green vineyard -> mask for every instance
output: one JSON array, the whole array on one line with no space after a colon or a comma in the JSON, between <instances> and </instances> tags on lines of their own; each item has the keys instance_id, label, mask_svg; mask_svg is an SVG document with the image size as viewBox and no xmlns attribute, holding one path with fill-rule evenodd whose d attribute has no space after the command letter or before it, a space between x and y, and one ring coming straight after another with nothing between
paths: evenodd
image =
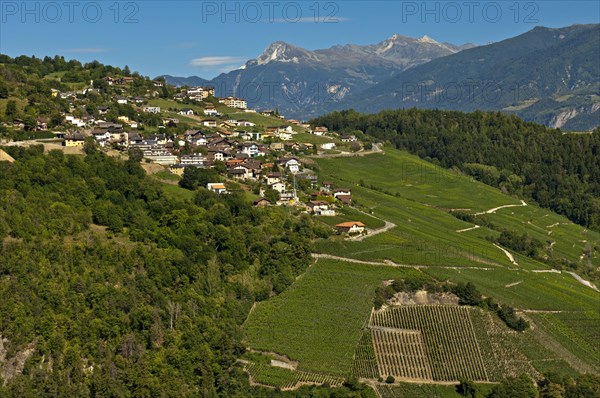
<instances>
[{"instance_id":1,"label":"green vineyard","mask_svg":"<svg viewBox=\"0 0 600 398\"><path fill-rule=\"evenodd\" d=\"M431 367L426 354L421 332L414 330L402 330L378 327L372 327L373 340L377 354L380 375L391 375L397 378L408 380L433 380Z\"/></svg>"},{"instance_id":2,"label":"green vineyard","mask_svg":"<svg viewBox=\"0 0 600 398\"><path fill-rule=\"evenodd\" d=\"M455 306L424 305L426 306L411 306L395 307L373 313L370 323L378 366L381 376L390 374L403 379L443 381L456 381L463 378L479 381L489 381L471 318L469 313L477 310L472 308Z\"/></svg>"},{"instance_id":3,"label":"green vineyard","mask_svg":"<svg viewBox=\"0 0 600 398\"><path fill-rule=\"evenodd\" d=\"M370 330L365 330L356 348L352 372L353 375L358 378L364 378L377 379L379 376L379 372L375 355L375 353Z\"/></svg>"},{"instance_id":4,"label":"green vineyard","mask_svg":"<svg viewBox=\"0 0 600 398\"><path fill-rule=\"evenodd\" d=\"M320 385L327 384L333 387L339 386L343 383L343 379L341 378L314 373L283 368L260 363L248 362L244 366L254 383L266 386L276 387L282 390L291 390L303 385Z\"/></svg>"}]
</instances>

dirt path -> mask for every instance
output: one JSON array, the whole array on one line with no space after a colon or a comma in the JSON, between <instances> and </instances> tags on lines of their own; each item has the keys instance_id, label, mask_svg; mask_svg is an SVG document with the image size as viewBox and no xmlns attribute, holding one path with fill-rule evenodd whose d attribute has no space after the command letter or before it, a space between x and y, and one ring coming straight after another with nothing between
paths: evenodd
<instances>
[{"instance_id":1,"label":"dirt path","mask_svg":"<svg viewBox=\"0 0 600 398\"><path fill-rule=\"evenodd\" d=\"M361 213L376 219L384 222L385 224L383 227L369 231L367 235L361 235L348 238L346 240L353 241L361 241L366 238L374 236L378 234L386 232L397 226L395 224L390 222L379 218L372 215L363 211L353 207L353 209Z\"/></svg>"},{"instance_id":2,"label":"dirt path","mask_svg":"<svg viewBox=\"0 0 600 398\"><path fill-rule=\"evenodd\" d=\"M516 282L515 282L505 285L505 288L509 288L515 286L516 286L522 283L522 281L518 281Z\"/></svg>"},{"instance_id":3,"label":"dirt path","mask_svg":"<svg viewBox=\"0 0 600 398\"><path fill-rule=\"evenodd\" d=\"M494 244L494 246L504 252L504 253L514 266L519 264L514 260L514 256L507 250L496 244Z\"/></svg>"},{"instance_id":4,"label":"dirt path","mask_svg":"<svg viewBox=\"0 0 600 398\"><path fill-rule=\"evenodd\" d=\"M577 281L586 286L589 287L598 292L600 292L600 291L594 284L589 281L585 280L575 273L570 271L564 271L574 277Z\"/></svg>"},{"instance_id":5,"label":"dirt path","mask_svg":"<svg viewBox=\"0 0 600 398\"><path fill-rule=\"evenodd\" d=\"M537 273L554 273L561 274L564 272L569 274L574 278L580 283L585 286L590 288L598 292L600 292L600 290L596 285L591 282L584 279L575 273L571 271L562 271L554 269L551 269L547 270L533 270L530 272Z\"/></svg>"},{"instance_id":6,"label":"dirt path","mask_svg":"<svg viewBox=\"0 0 600 398\"><path fill-rule=\"evenodd\" d=\"M476 225L472 227L459 230L455 231L458 233L460 233L469 231L474 230L480 228L480 226L478 225Z\"/></svg>"},{"instance_id":7,"label":"dirt path","mask_svg":"<svg viewBox=\"0 0 600 398\"><path fill-rule=\"evenodd\" d=\"M458 270L484 270L486 271L498 269L500 267L469 267L447 266L425 265L418 265L402 264L396 263L390 260L384 260L380 262L361 260L351 258L332 255L321 253L311 253L311 256L317 260L321 258L366 265L385 266L404 268L422 269L425 268L436 268Z\"/></svg>"},{"instance_id":8,"label":"dirt path","mask_svg":"<svg viewBox=\"0 0 600 398\"><path fill-rule=\"evenodd\" d=\"M385 226L381 228L373 230L372 230L365 235L354 236L347 239L347 240L356 241L362 241L363 239L371 237L376 235L382 233L386 232L395 227L396 227L396 224L383 220L381 220L385 222Z\"/></svg>"},{"instance_id":9,"label":"dirt path","mask_svg":"<svg viewBox=\"0 0 600 398\"><path fill-rule=\"evenodd\" d=\"M488 214L492 214L501 209L513 207L522 207L527 206L527 203L523 200L521 200L521 204L515 205L517 204L498 206L500 207L493 208L489 210L482 212L477 213L473 214L476 216L479 215Z\"/></svg>"}]
</instances>

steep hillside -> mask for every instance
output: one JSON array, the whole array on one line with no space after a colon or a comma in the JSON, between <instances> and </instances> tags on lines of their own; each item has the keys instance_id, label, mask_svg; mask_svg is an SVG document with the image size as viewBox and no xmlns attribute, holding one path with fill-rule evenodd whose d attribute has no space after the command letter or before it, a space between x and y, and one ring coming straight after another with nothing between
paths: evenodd
<instances>
[{"instance_id":1,"label":"steep hillside","mask_svg":"<svg viewBox=\"0 0 600 398\"><path fill-rule=\"evenodd\" d=\"M409 69L361 93L354 93L344 101L334 105L336 109L355 109L367 112L374 112L384 109L419 107L470 111L478 109L485 110L502 110L516 114L526 119L551 126L572 129L590 129L599 125L598 112L600 108L600 99L597 95L600 88L600 71L598 63L600 56L600 25L576 25L557 29L539 27L522 35L497 43L471 49Z\"/></svg>"}]
</instances>

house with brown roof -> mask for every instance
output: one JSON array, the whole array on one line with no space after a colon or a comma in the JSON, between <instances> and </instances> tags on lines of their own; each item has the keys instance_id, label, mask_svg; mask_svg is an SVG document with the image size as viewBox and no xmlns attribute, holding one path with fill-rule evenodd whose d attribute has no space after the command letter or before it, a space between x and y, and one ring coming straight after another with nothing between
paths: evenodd
<instances>
[{"instance_id":1,"label":"house with brown roof","mask_svg":"<svg viewBox=\"0 0 600 398\"><path fill-rule=\"evenodd\" d=\"M282 177L281 173L277 172L270 172L265 175L265 180L268 186L281 181L281 177Z\"/></svg>"},{"instance_id":2,"label":"house with brown roof","mask_svg":"<svg viewBox=\"0 0 600 398\"><path fill-rule=\"evenodd\" d=\"M226 188L224 184L222 183L208 183L207 185L207 189L215 193L220 194L224 194L228 193Z\"/></svg>"},{"instance_id":3,"label":"house with brown roof","mask_svg":"<svg viewBox=\"0 0 600 398\"><path fill-rule=\"evenodd\" d=\"M338 224L335 226L338 231L342 233L352 234L356 234L363 233L365 229L365 225L361 222L357 221L351 221L349 222L345 222Z\"/></svg>"},{"instance_id":4,"label":"house with brown roof","mask_svg":"<svg viewBox=\"0 0 600 398\"><path fill-rule=\"evenodd\" d=\"M308 209L314 214L324 216L335 216L335 210L331 209L329 203L325 201L321 200L312 200L307 203Z\"/></svg>"}]
</instances>

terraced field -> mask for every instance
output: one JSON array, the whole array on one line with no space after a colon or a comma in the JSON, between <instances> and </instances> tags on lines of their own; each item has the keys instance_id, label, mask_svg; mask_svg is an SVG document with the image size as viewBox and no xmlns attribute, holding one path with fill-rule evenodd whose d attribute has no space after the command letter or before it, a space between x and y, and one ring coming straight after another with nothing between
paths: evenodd
<instances>
[{"instance_id":1,"label":"terraced field","mask_svg":"<svg viewBox=\"0 0 600 398\"><path fill-rule=\"evenodd\" d=\"M474 226L455 219L446 212L451 209L459 209L472 214L480 213L504 205L521 205L520 200L504 194L498 190L452 171L446 170L406 153L387 147L384 153L349 159L338 158L318 159L321 178L352 188L356 203L374 210L374 215L399 225L391 236L373 238L370 243L348 244L337 242L330 250L365 259L367 253L373 259L384 257L414 263L419 261L434 265L441 264L463 266L482 264L482 261L473 261L473 257L505 266L510 265L503 253L493 247L485 238L489 236L497 236L498 231L487 228L479 228L460 233L458 231ZM590 262L594 266L600 266L600 233L587 230L563 217L530 203L526 206L505 208L484 216L500 228L505 228L520 233L527 233L545 243L549 253L579 264L586 248L591 252ZM516 260L520 267L544 267L540 263L516 254ZM434 239L447 253L434 254L427 250Z\"/></svg>"},{"instance_id":2,"label":"terraced field","mask_svg":"<svg viewBox=\"0 0 600 398\"><path fill-rule=\"evenodd\" d=\"M459 398L463 396L457 393L455 386L450 386L430 384L399 383L401 384L389 385L381 384L376 387L377 388L378 396L382 398ZM487 395L491 389L491 385L481 384L478 386L478 390L481 394L482 397Z\"/></svg>"},{"instance_id":3,"label":"terraced field","mask_svg":"<svg viewBox=\"0 0 600 398\"><path fill-rule=\"evenodd\" d=\"M380 377L380 373L375 355L374 345L372 338L372 333L370 329L366 329L360 339L356 348L352 370L352 375L358 378L376 379Z\"/></svg>"},{"instance_id":4,"label":"terraced field","mask_svg":"<svg viewBox=\"0 0 600 398\"><path fill-rule=\"evenodd\" d=\"M319 260L289 288L277 297L257 304L244 326L249 346L257 350L274 352L286 355L300 363L297 369L343 377L351 372L356 346L361 337L363 327L368 320L372 308L375 289L385 280L405 277L411 275L427 279L430 278L413 269L404 269L382 266L367 266L328 260Z\"/></svg>"},{"instance_id":5,"label":"terraced field","mask_svg":"<svg viewBox=\"0 0 600 398\"><path fill-rule=\"evenodd\" d=\"M391 375L398 379L420 381L433 381L432 370L426 352L421 331L417 330L406 330L394 328L388 328L371 326L373 343L375 347L375 353L378 365L378 370L381 377Z\"/></svg>"},{"instance_id":6,"label":"terraced field","mask_svg":"<svg viewBox=\"0 0 600 398\"><path fill-rule=\"evenodd\" d=\"M493 246L491 242L471 233L457 233L456 231L473 226L441 210L399 197L357 186L352 186L354 202L362 207L373 210L375 217L397 224L395 228L384 234L380 234L361 241L348 241L341 238L317 242L316 248L318 252L370 261L382 261L387 259L402 264L446 266L455 267L514 267L502 251ZM513 252L520 268L533 269L549 268L541 263ZM498 236L498 232L484 227L476 230L489 236Z\"/></svg>"},{"instance_id":7,"label":"terraced field","mask_svg":"<svg viewBox=\"0 0 600 398\"><path fill-rule=\"evenodd\" d=\"M410 306L394 307L381 311L374 312L369 325L372 329L376 355L381 375L390 374L401 379L408 379L438 381L458 381L461 377L476 381L489 381L479 346L470 316L470 311L479 311L473 308L454 306L426 305L424 306Z\"/></svg>"},{"instance_id":8,"label":"terraced field","mask_svg":"<svg viewBox=\"0 0 600 398\"><path fill-rule=\"evenodd\" d=\"M328 384L333 387L340 386L344 381L342 378L323 375L315 373L300 371L256 363L250 362L244 365L244 368L251 378L252 382L261 385L280 388L282 390L291 390L303 385L317 385Z\"/></svg>"},{"instance_id":9,"label":"terraced field","mask_svg":"<svg viewBox=\"0 0 600 398\"><path fill-rule=\"evenodd\" d=\"M334 181L338 186L351 188L356 206L397 227L358 242L337 237L316 242L316 252L339 257L335 259L321 258L284 293L257 305L244 326L249 348L286 355L298 363L298 371L342 378L350 375L371 380L382 396L456 396L453 388L418 383L450 382L465 377L484 382L524 373L536 378L549 371L570 376L583 372L600 373L600 354L598 347L600 324L600 293L577 280L569 273L554 270L547 264L493 245L489 238L498 236L500 228L530 234L546 244L547 255L580 264L600 266L598 256L599 234L568 222L565 218L503 194L497 190L435 166L402 152L386 149L386 154L344 159L318 159L321 179ZM532 329L519 333L508 329L495 314L477 308L434 306L394 307L371 316L375 289L385 281L400 279L409 276L426 280L473 282L484 296L513 307L532 323ZM492 228L474 226L451 216L448 209L461 209L493 222ZM413 383L388 386L376 383L377 378L389 376ZM587 249L592 256L580 257Z\"/></svg>"}]
</instances>

